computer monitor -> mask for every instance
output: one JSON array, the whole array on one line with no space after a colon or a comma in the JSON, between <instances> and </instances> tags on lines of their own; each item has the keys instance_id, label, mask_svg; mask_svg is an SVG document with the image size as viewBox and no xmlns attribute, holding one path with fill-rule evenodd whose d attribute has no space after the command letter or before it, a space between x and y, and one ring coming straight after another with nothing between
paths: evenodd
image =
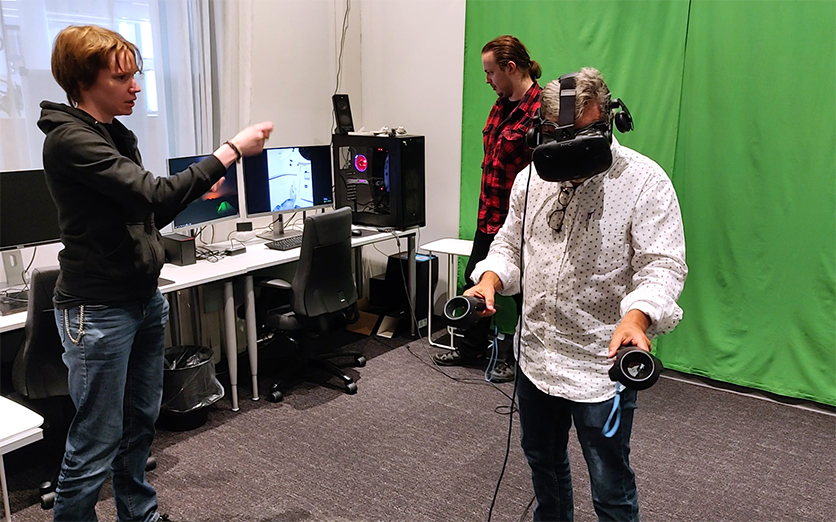
<instances>
[{"instance_id":1,"label":"computer monitor","mask_svg":"<svg viewBox=\"0 0 836 522\"><path fill-rule=\"evenodd\" d=\"M58 222L58 213L47 186L43 169L0 172L0 246L5 274L5 287L24 283L24 268L20 248L56 242L60 241L60 230Z\"/></svg>"},{"instance_id":2,"label":"computer monitor","mask_svg":"<svg viewBox=\"0 0 836 522\"><path fill-rule=\"evenodd\" d=\"M58 213L47 186L43 169L0 172L0 250L13 249L60 241L60 230L58 222Z\"/></svg>"},{"instance_id":3,"label":"computer monitor","mask_svg":"<svg viewBox=\"0 0 836 522\"><path fill-rule=\"evenodd\" d=\"M266 149L257 155L243 158L243 174L245 189L245 201L247 217L255 217L274 213L278 214L313 210L332 207L333 203L332 190L332 175L330 145L299 146ZM274 227L274 236L281 236L283 232L280 227Z\"/></svg>"},{"instance_id":4,"label":"computer monitor","mask_svg":"<svg viewBox=\"0 0 836 522\"><path fill-rule=\"evenodd\" d=\"M238 193L237 168L234 162L228 169L226 175L203 195L189 204L186 208L177 215L172 223L175 230L201 227L223 221L240 217ZM169 158L168 163L169 176L173 176L187 169L190 165L203 159L208 156L190 156L188 157Z\"/></svg>"}]
</instances>

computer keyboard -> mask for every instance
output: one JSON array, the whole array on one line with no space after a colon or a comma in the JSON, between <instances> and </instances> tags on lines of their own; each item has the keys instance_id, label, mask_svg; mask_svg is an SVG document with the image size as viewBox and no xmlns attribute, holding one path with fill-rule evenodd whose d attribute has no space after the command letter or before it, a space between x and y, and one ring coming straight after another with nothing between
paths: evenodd
<instances>
[{"instance_id":1,"label":"computer keyboard","mask_svg":"<svg viewBox=\"0 0 836 522\"><path fill-rule=\"evenodd\" d=\"M283 251L301 247L302 241L302 236L300 233L299 235L289 236L265 243L265 246L271 249Z\"/></svg>"}]
</instances>

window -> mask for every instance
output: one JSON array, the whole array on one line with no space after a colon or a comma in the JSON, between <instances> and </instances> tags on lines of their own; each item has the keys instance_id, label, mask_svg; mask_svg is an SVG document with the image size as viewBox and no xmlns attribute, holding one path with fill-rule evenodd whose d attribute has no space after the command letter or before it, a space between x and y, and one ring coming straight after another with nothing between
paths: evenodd
<instances>
[{"instance_id":1,"label":"window","mask_svg":"<svg viewBox=\"0 0 836 522\"><path fill-rule=\"evenodd\" d=\"M50 66L51 49L55 38L62 29L70 25L99 25L116 31L139 47L143 60L143 74L136 77L142 91L140 98L145 102L137 105L132 116L120 119L138 135L146 168L158 174L164 174L167 154L167 140L164 122L157 121L164 104L161 98L164 89L158 83L159 24L153 23L157 0L0 0L0 170L7 170L40 167L43 135L36 125L40 112L39 104L43 100L67 103L66 96L52 77Z\"/></svg>"}]
</instances>

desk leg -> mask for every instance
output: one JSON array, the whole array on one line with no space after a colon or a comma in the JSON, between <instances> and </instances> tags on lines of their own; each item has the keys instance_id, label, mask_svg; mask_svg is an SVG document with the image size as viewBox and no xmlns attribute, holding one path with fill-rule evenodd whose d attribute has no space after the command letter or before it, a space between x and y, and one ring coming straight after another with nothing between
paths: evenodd
<instances>
[{"instance_id":1,"label":"desk leg","mask_svg":"<svg viewBox=\"0 0 836 522\"><path fill-rule=\"evenodd\" d=\"M11 517L10 513L11 507L9 502L7 485L3 461L3 457L4 456L0 455L0 480L1 482L0 487L2 490L2 496L6 522L11 522Z\"/></svg>"},{"instance_id":2,"label":"desk leg","mask_svg":"<svg viewBox=\"0 0 836 522\"><path fill-rule=\"evenodd\" d=\"M234 300L233 283L231 279L224 282L224 302L225 342L226 354L229 371L229 375L231 394L232 411L239 411L238 394L237 348Z\"/></svg>"},{"instance_id":3,"label":"desk leg","mask_svg":"<svg viewBox=\"0 0 836 522\"><path fill-rule=\"evenodd\" d=\"M252 386L252 400L255 401L259 400L258 388L257 369L258 362L257 351L257 329L255 313L255 302L253 277L248 274L245 278L246 301L245 308L245 314L248 356L251 370Z\"/></svg>"},{"instance_id":4,"label":"desk leg","mask_svg":"<svg viewBox=\"0 0 836 522\"><path fill-rule=\"evenodd\" d=\"M408 284L410 309L414 311L416 310L416 275L417 271L416 252L416 236L413 234L408 237ZM410 319L410 332L412 337L418 336L417 325L415 320ZM430 268L430 275L429 279L432 279L431 275L432 271ZM430 301L432 301L432 297L430 296Z\"/></svg>"},{"instance_id":5,"label":"desk leg","mask_svg":"<svg viewBox=\"0 0 836 522\"><path fill-rule=\"evenodd\" d=\"M169 314L169 327L171 335L172 346L182 346L182 338L180 330L180 309L179 305L178 292L173 292L166 294L170 307Z\"/></svg>"},{"instance_id":6,"label":"desk leg","mask_svg":"<svg viewBox=\"0 0 836 522\"><path fill-rule=\"evenodd\" d=\"M354 274L357 293L358 299L363 297L363 281L362 277L363 275L362 246L358 246L353 248L354 252L354 260L355 268Z\"/></svg>"}]
</instances>

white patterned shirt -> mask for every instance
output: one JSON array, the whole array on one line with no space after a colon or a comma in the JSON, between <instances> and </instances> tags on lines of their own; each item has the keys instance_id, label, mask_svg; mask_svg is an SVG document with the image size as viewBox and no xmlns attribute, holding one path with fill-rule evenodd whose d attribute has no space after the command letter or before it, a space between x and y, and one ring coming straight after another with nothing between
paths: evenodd
<instances>
[{"instance_id":1,"label":"white patterned shirt","mask_svg":"<svg viewBox=\"0 0 836 522\"><path fill-rule=\"evenodd\" d=\"M543 182L532 165L517 175L511 193L509 214L491 245L487 258L476 265L472 278L477 283L485 271L495 272L503 284L501 295L512 295L520 292L520 239L523 214L525 218L523 302L523 322L517 328L517 335L521 335L519 367L537 388L545 393L579 402L602 402L614 396L616 387L607 374L612 364L607 358L608 347L617 324L630 309L639 309L652 320L647 335L651 338L671 331L681 319L682 311L676 302L682 290L687 273L684 236L679 204L672 183L659 165L637 152L622 146L613 138L613 164L610 169L587 180L573 189L560 230L555 232L549 223L549 215L560 207L558 196L562 188L572 190L572 182Z\"/></svg>"}]
</instances>

